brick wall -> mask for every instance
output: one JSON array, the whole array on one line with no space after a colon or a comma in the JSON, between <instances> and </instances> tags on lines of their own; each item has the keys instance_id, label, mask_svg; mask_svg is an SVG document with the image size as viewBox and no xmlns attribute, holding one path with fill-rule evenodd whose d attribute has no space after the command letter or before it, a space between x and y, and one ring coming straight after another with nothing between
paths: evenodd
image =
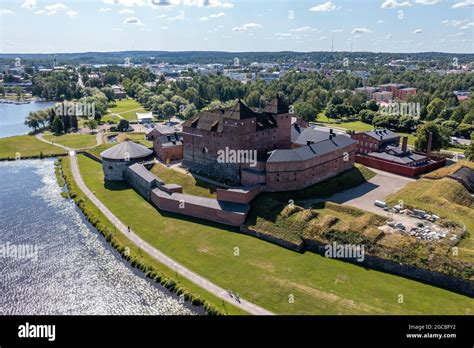
<instances>
[{"instance_id":1,"label":"brick wall","mask_svg":"<svg viewBox=\"0 0 474 348\"><path fill-rule=\"evenodd\" d=\"M217 189L217 200L222 201L232 202L245 204L249 204L261 191L260 186L256 186L248 189Z\"/></svg>"},{"instance_id":2,"label":"brick wall","mask_svg":"<svg viewBox=\"0 0 474 348\"><path fill-rule=\"evenodd\" d=\"M352 144L320 156L316 156L306 161L284 162L267 162L266 177L266 190L271 192L297 190L305 188L319 182L327 179L352 168L355 160L356 152L356 144ZM347 161L344 160L346 152L349 156Z\"/></svg>"},{"instance_id":3,"label":"brick wall","mask_svg":"<svg viewBox=\"0 0 474 348\"><path fill-rule=\"evenodd\" d=\"M204 219L232 226L239 226L244 223L248 212L244 214L240 214L222 210L218 210L210 208L204 205L198 205L190 203L186 203L183 207L180 207L180 201L174 198L170 195L158 189L154 189L151 193L151 202L160 209L167 211L185 215Z\"/></svg>"},{"instance_id":4,"label":"brick wall","mask_svg":"<svg viewBox=\"0 0 474 348\"><path fill-rule=\"evenodd\" d=\"M446 159L439 159L435 158L435 162L422 166L414 167L410 167L386 161L368 156L358 154L356 157L356 162L369 167L389 172L400 175L409 177L413 177L429 172L446 165Z\"/></svg>"}]
</instances>

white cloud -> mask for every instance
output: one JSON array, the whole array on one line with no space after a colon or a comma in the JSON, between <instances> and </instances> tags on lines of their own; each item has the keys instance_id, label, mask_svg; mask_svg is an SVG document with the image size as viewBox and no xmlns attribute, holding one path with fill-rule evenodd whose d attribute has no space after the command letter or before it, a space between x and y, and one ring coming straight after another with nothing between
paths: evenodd
<instances>
[{"instance_id":1,"label":"white cloud","mask_svg":"<svg viewBox=\"0 0 474 348\"><path fill-rule=\"evenodd\" d=\"M384 20L379 20L378 19L377 24L381 24L384 23Z\"/></svg>"},{"instance_id":2,"label":"white cloud","mask_svg":"<svg viewBox=\"0 0 474 348\"><path fill-rule=\"evenodd\" d=\"M165 18L166 16L166 14L162 14L160 15L159 15L155 18Z\"/></svg>"},{"instance_id":3,"label":"white cloud","mask_svg":"<svg viewBox=\"0 0 474 348\"><path fill-rule=\"evenodd\" d=\"M453 27L455 28L460 26L468 22L467 18L462 20L444 20L440 23L448 26Z\"/></svg>"},{"instance_id":4,"label":"white cloud","mask_svg":"<svg viewBox=\"0 0 474 348\"><path fill-rule=\"evenodd\" d=\"M392 34L388 34L386 37L387 41L388 40L392 38Z\"/></svg>"},{"instance_id":5,"label":"white cloud","mask_svg":"<svg viewBox=\"0 0 474 348\"><path fill-rule=\"evenodd\" d=\"M179 11L179 14L177 16L168 18L168 20L172 21L177 20L183 20L184 18L184 11Z\"/></svg>"},{"instance_id":6,"label":"white cloud","mask_svg":"<svg viewBox=\"0 0 474 348\"><path fill-rule=\"evenodd\" d=\"M166 30L170 27L164 26L162 26L161 29Z\"/></svg>"},{"instance_id":7,"label":"white cloud","mask_svg":"<svg viewBox=\"0 0 474 348\"><path fill-rule=\"evenodd\" d=\"M216 18L225 16L225 13L224 12L220 12L216 14L213 14L209 15L209 18Z\"/></svg>"},{"instance_id":8,"label":"white cloud","mask_svg":"<svg viewBox=\"0 0 474 348\"><path fill-rule=\"evenodd\" d=\"M329 38L325 36L324 36L322 37L320 37L319 40L324 40Z\"/></svg>"},{"instance_id":9,"label":"white cloud","mask_svg":"<svg viewBox=\"0 0 474 348\"><path fill-rule=\"evenodd\" d=\"M48 5L44 7L47 15L54 15L59 12L64 11L68 8L67 6L61 3L59 3L52 5Z\"/></svg>"},{"instance_id":10,"label":"white cloud","mask_svg":"<svg viewBox=\"0 0 474 348\"><path fill-rule=\"evenodd\" d=\"M135 17L130 17L126 18L123 22L123 24L128 24L143 25L143 24L139 18Z\"/></svg>"},{"instance_id":11,"label":"white cloud","mask_svg":"<svg viewBox=\"0 0 474 348\"><path fill-rule=\"evenodd\" d=\"M264 27L260 24L254 23L247 23L240 27L234 27L232 30L235 32L243 32L249 30L260 28Z\"/></svg>"},{"instance_id":12,"label":"white cloud","mask_svg":"<svg viewBox=\"0 0 474 348\"><path fill-rule=\"evenodd\" d=\"M41 15L45 13L45 11L43 10L40 10L33 12L37 15Z\"/></svg>"},{"instance_id":13,"label":"white cloud","mask_svg":"<svg viewBox=\"0 0 474 348\"><path fill-rule=\"evenodd\" d=\"M204 7L215 8L232 8L234 5L230 2L224 2L220 0L103 0L103 3L110 5L119 5L127 7L135 7L133 6L141 7L148 6L153 8L162 7L169 7L176 6L182 4L188 6Z\"/></svg>"},{"instance_id":14,"label":"white cloud","mask_svg":"<svg viewBox=\"0 0 474 348\"><path fill-rule=\"evenodd\" d=\"M75 19L79 13L78 11L71 10L67 12L66 11L66 15L68 15L71 19Z\"/></svg>"},{"instance_id":15,"label":"white cloud","mask_svg":"<svg viewBox=\"0 0 474 348\"><path fill-rule=\"evenodd\" d=\"M121 28L112 28L112 31L123 31L123 29Z\"/></svg>"},{"instance_id":16,"label":"white cloud","mask_svg":"<svg viewBox=\"0 0 474 348\"><path fill-rule=\"evenodd\" d=\"M289 37L293 35L290 33L275 33L275 36L280 37Z\"/></svg>"},{"instance_id":17,"label":"white cloud","mask_svg":"<svg viewBox=\"0 0 474 348\"><path fill-rule=\"evenodd\" d=\"M128 9L127 9L123 9L119 11L119 14L132 14L136 11Z\"/></svg>"},{"instance_id":18,"label":"white cloud","mask_svg":"<svg viewBox=\"0 0 474 348\"><path fill-rule=\"evenodd\" d=\"M366 34L367 33L371 33L373 32L369 29L365 28L354 28L351 32L351 34L360 33Z\"/></svg>"},{"instance_id":19,"label":"white cloud","mask_svg":"<svg viewBox=\"0 0 474 348\"><path fill-rule=\"evenodd\" d=\"M102 13L109 12L113 9L110 8L100 8L99 11L100 12Z\"/></svg>"},{"instance_id":20,"label":"white cloud","mask_svg":"<svg viewBox=\"0 0 474 348\"><path fill-rule=\"evenodd\" d=\"M332 32L337 33L343 32L343 29L335 29L331 30Z\"/></svg>"},{"instance_id":21,"label":"white cloud","mask_svg":"<svg viewBox=\"0 0 474 348\"><path fill-rule=\"evenodd\" d=\"M417 30L416 28L413 32L413 33L418 34L419 34L423 33L423 29L419 28Z\"/></svg>"},{"instance_id":22,"label":"white cloud","mask_svg":"<svg viewBox=\"0 0 474 348\"><path fill-rule=\"evenodd\" d=\"M465 0L460 2L459 2L453 5L452 8L456 8L454 9L461 8L465 8L469 7L474 6L474 0Z\"/></svg>"},{"instance_id":23,"label":"white cloud","mask_svg":"<svg viewBox=\"0 0 474 348\"><path fill-rule=\"evenodd\" d=\"M9 15L15 15L15 12L11 10L6 9L2 9L1 11L0 9L0 16Z\"/></svg>"},{"instance_id":24,"label":"white cloud","mask_svg":"<svg viewBox=\"0 0 474 348\"><path fill-rule=\"evenodd\" d=\"M410 7L413 5L408 1L400 2L400 3L395 0L387 0L380 6L383 8L393 8L406 7Z\"/></svg>"},{"instance_id":25,"label":"white cloud","mask_svg":"<svg viewBox=\"0 0 474 348\"><path fill-rule=\"evenodd\" d=\"M37 1L35 0L25 0L21 7L21 8L32 9L36 7L37 3Z\"/></svg>"},{"instance_id":26,"label":"white cloud","mask_svg":"<svg viewBox=\"0 0 474 348\"><path fill-rule=\"evenodd\" d=\"M336 9L336 6L330 1L329 1L322 4L314 6L315 7L310 8L310 11L317 12L327 12L332 11Z\"/></svg>"},{"instance_id":27,"label":"white cloud","mask_svg":"<svg viewBox=\"0 0 474 348\"><path fill-rule=\"evenodd\" d=\"M294 28L296 29L291 29L292 32L307 32L316 31L316 28L313 28L309 26L302 26L304 27Z\"/></svg>"},{"instance_id":28,"label":"white cloud","mask_svg":"<svg viewBox=\"0 0 474 348\"><path fill-rule=\"evenodd\" d=\"M441 2L440 0L415 0L415 3L423 5L433 5L437 4Z\"/></svg>"},{"instance_id":29,"label":"white cloud","mask_svg":"<svg viewBox=\"0 0 474 348\"><path fill-rule=\"evenodd\" d=\"M470 29L470 28L474 27L474 22L471 22L467 23L467 24L460 27L459 29L462 30Z\"/></svg>"}]
</instances>

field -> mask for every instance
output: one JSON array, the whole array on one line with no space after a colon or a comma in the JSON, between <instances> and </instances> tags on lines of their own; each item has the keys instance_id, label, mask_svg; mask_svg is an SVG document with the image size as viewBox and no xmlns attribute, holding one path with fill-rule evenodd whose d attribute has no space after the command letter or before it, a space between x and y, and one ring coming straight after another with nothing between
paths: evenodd
<instances>
[{"instance_id":1,"label":"field","mask_svg":"<svg viewBox=\"0 0 474 348\"><path fill-rule=\"evenodd\" d=\"M62 135L54 135L52 134L44 135L45 139L61 145L75 149L78 149L95 146L96 144L96 135L88 134L79 134L69 133Z\"/></svg>"},{"instance_id":2,"label":"field","mask_svg":"<svg viewBox=\"0 0 474 348\"><path fill-rule=\"evenodd\" d=\"M401 190L385 199L388 204L397 204L399 200L403 200L405 205L428 211L433 213L443 218L465 225L468 232L467 236L458 244L460 258L474 264L474 239L472 236L474 232L474 199L464 187L457 181L447 178L437 180L423 179L409 184Z\"/></svg>"},{"instance_id":3,"label":"field","mask_svg":"<svg viewBox=\"0 0 474 348\"><path fill-rule=\"evenodd\" d=\"M105 187L100 164L83 156L79 156L81 173L87 185L110 210L148 242L179 262L226 289L230 288L246 299L279 314L472 314L472 299L465 296L403 278L330 259L311 253L300 254L240 233L228 228L213 223L158 211L127 185L115 185L112 190ZM398 297L402 293L404 297L404 303L398 303ZM239 249L239 255L235 255L235 248ZM294 297L294 303L288 299Z\"/></svg>"},{"instance_id":4,"label":"field","mask_svg":"<svg viewBox=\"0 0 474 348\"><path fill-rule=\"evenodd\" d=\"M38 157L42 155L45 156L51 156L65 153L65 150L59 148L49 144L43 142L37 139L33 136L27 135L17 136L3 138L0 139L0 158L15 158L18 151L21 157L31 157L33 156Z\"/></svg>"},{"instance_id":5,"label":"field","mask_svg":"<svg viewBox=\"0 0 474 348\"><path fill-rule=\"evenodd\" d=\"M149 148L153 147L153 143L145 138L145 133L136 133L133 132L129 133L119 133L117 136L117 140L118 142L122 142L128 140L135 141L133 142L139 143Z\"/></svg>"},{"instance_id":6,"label":"field","mask_svg":"<svg viewBox=\"0 0 474 348\"><path fill-rule=\"evenodd\" d=\"M215 193L211 192L214 188L214 186L205 182L196 179L192 176L184 174L168 168L161 164L155 164L151 171L160 178L167 184L174 183L179 185L183 187L183 193L199 196L213 198L217 197Z\"/></svg>"},{"instance_id":7,"label":"field","mask_svg":"<svg viewBox=\"0 0 474 348\"><path fill-rule=\"evenodd\" d=\"M138 102L133 99L123 99L125 100L116 101L115 105L109 108L110 112L104 116L104 122L111 118L115 122L117 122L117 115L129 121L137 121L136 112L144 112L146 111Z\"/></svg>"},{"instance_id":8,"label":"field","mask_svg":"<svg viewBox=\"0 0 474 348\"><path fill-rule=\"evenodd\" d=\"M113 233L113 237L121 246L129 248L131 257L156 269L165 277L178 281L180 286L183 286L191 291L195 295L207 300L209 303L223 311L224 313L238 315L245 315L246 313L240 309L222 301L222 299L216 297L184 278L180 277L177 279L175 271L151 257L133 244L126 236L114 228L114 227L100 211L92 204L88 198L79 191L72 177L69 158L65 158L62 162L62 169L65 176L69 178L68 183L69 192L73 194L78 193L78 199L84 203L86 208L90 211L99 219L101 224Z\"/></svg>"}]
</instances>

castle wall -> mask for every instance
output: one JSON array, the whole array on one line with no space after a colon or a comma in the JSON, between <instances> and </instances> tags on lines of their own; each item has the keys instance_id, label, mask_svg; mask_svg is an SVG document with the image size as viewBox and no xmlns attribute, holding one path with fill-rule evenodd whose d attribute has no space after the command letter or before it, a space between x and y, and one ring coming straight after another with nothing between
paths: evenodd
<instances>
[{"instance_id":1,"label":"castle wall","mask_svg":"<svg viewBox=\"0 0 474 348\"><path fill-rule=\"evenodd\" d=\"M323 155L314 157L305 161L279 162L267 162L266 173L266 191L273 192L295 190L299 190L337 175L353 167L355 160L357 144L352 144Z\"/></svg>"}]
</instances>

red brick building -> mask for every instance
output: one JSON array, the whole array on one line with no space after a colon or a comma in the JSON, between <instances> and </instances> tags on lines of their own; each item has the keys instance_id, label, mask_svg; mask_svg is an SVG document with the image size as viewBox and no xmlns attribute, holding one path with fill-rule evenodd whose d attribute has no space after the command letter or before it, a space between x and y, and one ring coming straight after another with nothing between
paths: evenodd
<instances>
[{"instance_id":1,"label":"red brick building","mask_svg":"<svg viewBox=\"0 0 474 348\"><path fill-rule=\"evenodd\" d=\"M153 147L156 157L162 161L166 163L172 161L181 160L183 157L183 138L181 132L181 127L171 125L163 124L158 124L150 131L146 135L147 139L153 142Z\"/></svg>"}]
</instances>

